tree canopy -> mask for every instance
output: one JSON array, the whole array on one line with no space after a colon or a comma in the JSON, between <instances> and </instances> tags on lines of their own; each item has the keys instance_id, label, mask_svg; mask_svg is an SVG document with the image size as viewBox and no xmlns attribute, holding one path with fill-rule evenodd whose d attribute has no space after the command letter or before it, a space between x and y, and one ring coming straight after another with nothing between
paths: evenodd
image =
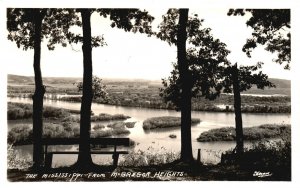
<instances>
[{"instance_id":1,"label":"tree canopy","mask_svg":"<svg viewBox=\"0 0 300 188\"><path fill-rule=\"evenodd\" d=\"M240 65L242 66L237 67L237 64L230 66L225 69L224 70L224 79L222 83L224 89L223 92L226 93L231 93L233 89L232 87L233 85L232 73L234 68L238 68L238 72L239 88L240 92L246 91L250 89L254 86L255 84L258 89L263 89L266 87L275 87L275 85L269 81L268 80L268 75L265 74L260 70L263 64L262 62L259 62L255 65L250 66L246 66Z\"/></svg>"},{"instance_id":2,"label":"tree canopy","mask_svg":"<svg viewBox=\"0 0 300 188\"><path fill-rule=\"evenodd\" d=\"M94 76L93 75L92 81L93 97L93 99L101 99L99 98L106 99L108 97L108 93L106 91L106 84L105 86L102 82L102 79L98 78L100 77ZM83 88L83 84L82 82L78 82L76 86L77 86L79 92L82 92Z\"/></svg>"},{"instance_id":3,"label":"tree canopy","mask_svg":"<svg viewBox=\"0 0 300 188\"><path fill-rule=\"evenodd\" d=\"M40 14L44 18L42 23L41 34L41 40L47 42L47 46L49 50L55 50L55 45L59 44L65 47L69 44L74 43L82 42L83 38L80 34L75 34L69 30L74 26L82 27L82 22L76 10L77 9L61 9L51 8L43 9L21 8L14 8L12 9L7 9L7 28L9 32L8 39L12 41L15 41L18 47L24 50L33 49L34 45L33 36L34 38L34 32L33 21L37 15L35 14ZM107 45L105 44L103 36L98 36L92 37L92 46L95 47Z\"/></svg>"},{"instance_id":4,"label":"tree canopy","mask_svg":"<svg viewBox=\"0 0 300 188\"><path fill-rule=\"evenodd\" d=\"M257 47L257 44L264 45L266 50L273 53L276 52L278 53L277 58L273 60L280 64L284 64L286 69L290 69L291 53L291 40L290 27L291 29L290 20L290 9L230 9L227 14L236 16L239 15L243 16L247 13L251 13L251 17L247 20L246 25L253 28L252 37L248 38L242 50L246 53L248 57L251 57L251 53L253 49Z\"/></svg>"},{"instance_id":5,"label":"tree canopy","mask_svg":"<svg viewBox=\"0 0 300 188\"><path fill-rule=\"evenodd\" d=\"M210 28L203 28L201 23L205 20L200 20L196 14L194 14L188 18L187 27L187 40L189 44L187 51L187 57L189 80L191 87L193 97L204 97L211 100L216 98L220 93L222 88L221 83L223 77L222 73L229 64L226 56L231 52L226 49L226 44L217 39L212 36ZM160 88L160 96L163 97L166 102L171 101L176 107L180 109L181 93L182 84L179 78L178 63L173 63L173 69L171 73L171 76L166 79L162 79L164 88ZM171 45L177 43L177 38L176 34L178 30L178 25L176 21L178 18L178 10L174 9L170 9L163 17L163 21L160 26L160 32L157 33L157 37L168 42Z\"/></svg>"}]
</instances>

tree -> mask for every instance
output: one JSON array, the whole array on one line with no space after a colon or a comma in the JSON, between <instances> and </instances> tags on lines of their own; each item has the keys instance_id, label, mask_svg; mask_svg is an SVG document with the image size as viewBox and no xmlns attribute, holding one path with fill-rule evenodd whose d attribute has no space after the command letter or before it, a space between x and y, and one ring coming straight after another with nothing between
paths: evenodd
<instances>
[{"instance_id":1,"label":"tree","mask_svg":"<svg viewBox=\"0 0 300 188\"><path fill-rule=\"evenodd\" d=\"M62 9L30 9L14 8L12 9L7 9L7 21L8 39L16 43L19 48L23 47L23 50L34 49L34 61L33 63L35 79L35 91L33 97L33 168L38 169L42 166L43 160L43 149L41 143L43 128L43 120L42 116L43 112L43 97L46 90L43 84L42 75L40 66L41 52L41 43L45 38L49 40L47 44L49 50L54 50L56 44L62 44L64 47L66 38L63 34L63 31L68 30L69 27L78 23L72 21L67 17L63 16L67 13ZM61 21L68 21L68 25L62 27ZM63 17L65 19L58 19Z\"/></svg>"},{"instance_id":2,"label":"tree","mask_svg":"<svg viewBox=\"0 0 300 188\"><path fill-rule=\"evenodd\" d=\"M91 126L91 122L90 118L91 114L91 108L93 96L92 77L92 45L97 45L97 42L93 44L91 34L91 27L90 18L92 13L96 11L101 15L99 16L108 17L109 14L112 22L111 27L117 27L126 31L130 31L144 33L151 35L151 28L150 24L154 18L145 11L141 11L137 9L78 9L81 15L82 21L82 27L83 33L82 40L83 44L82 48L83 54L83 75L82 92L83 92L81 105L80 122L80 137L79 152L78 159L75 165L79 167L82 170L87 170L94 166L90 153L90 143L89 145ZM79 40L73 42L79 42Z\"/></svg>"},{"instance_id":3,"label":"tree","mask_svg":"<svg viewBox=\"0 0 300 188\"><path fill-rule=\"evenodd\" d=\"M179 19L178 23L179 25L177 35L177 54L178 62L179 80L181 84L182 93L181 94L181 122L181 160L187 162L193 161L192 149L191 138L191 87L189 83L190 77L186 56L186 49L187 31L186 31L188 19L188 9L179 9Z\"/></svg>"},{"instance_id":4,"label":"tree","mask_svg":"<svg viewBox=\"0 0 300 188\"><path fill-rule=\"evenodd\" d=\"M193 17L188 17L188 9L182 9L178 10L174 9L170 9L163 17L163 21L160 26L160 32L156 35L162 40L167 41L170 45L175 44L177 47L177 53L178 63L174 63L174 68L168 80L164 79L163 80L164 89L160 89L160 95L167 101L171 101L177 108L181 110L181 161L189 163L193 161L191 138L191 97L204 96L207 98L212 99L219 95L221 87L217 80L220 78L221 68L220 64L226 65L227 63L226 57L229 52L226 48L225 44L220 42L218 39L214 40L210 33L210 29L208 28L200 29L203 20L198 19L197 15L193 15ZM187 40L192 46L186 52L186 44ZM179 20L177 25L176 20Z\"/></svg>"},{"instance_id":5,"label":"tree","mask_svg":"<svg viewBox=\"0 0 300 188\"><path fill-rule=\"evenodd\" d=\"M247 13L252 14L246 24L254 29L252 33L252 37L248 39L242 50L246 53L248 57L252 57L251 56L252 49L256 48L258 44L266 46L265 50L272 52L272 53L276 52L278 53L277 57L274 61L280 64L285 64L285 70L290 68L291 55L291 51L290 16L290 9L231 9L228 11L228 15L239 15L243 16Z\"/></svg>"},{"instance_id":6,"label":"tree","mask_svg":"<svg viewBox=\"0 0 300 188\"><path fill-rule=\"evenodd\" d=\"M106 84L105 86L102 82L102 79L98 78L100 77L94 76L92 78L92 85L93 95L93 99L107 99L108 95L108 93L106 91ZM77 87L79 92L82 92L83 88L83 84L84 83L81 82L77 83Z\"/></svg>"},{"instance_id":7,"label":"tree","mask_svg":"<svg viewBox=\"0 0 300 188\"><path fill-rule=\"evenodd\" d=\"M240 156L243 154L244 150L243 125L242 121L241 104L241 97L240 93L244 91L249 90L254 85L256 85L258 89L263 89L266 87L275 87L275 85L268 81L268 76L260 71L256 73L261 67L263 63L257 63L257 65L251 66L240 66L238 69L237 64L227 67L224 72L225 79L222 84L224 88L224 93L232 93L233 91L234 97L235 123L236 131L236 153Z\"/></svg>"}]
</instances>

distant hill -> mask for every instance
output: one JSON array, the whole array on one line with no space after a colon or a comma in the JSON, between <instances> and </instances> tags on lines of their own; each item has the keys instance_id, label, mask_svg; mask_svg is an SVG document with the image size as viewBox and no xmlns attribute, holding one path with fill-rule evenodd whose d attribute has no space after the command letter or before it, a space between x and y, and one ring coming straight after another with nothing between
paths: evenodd
<instances>
[{"instance_id":1,"label":"distant hill","mask_svg":"<svg viewBox=\"0 0 300 188\"><path fill-rule=\"evenodd\" d=\"M267 88L264 90L258 89L255 87L251 88L251 89L243 93L252 94L266 94L271 95L275 94L280 95L286 95L290 96L291 94L291 82L292 81L288 80L273 78L269 78L269 81L275 84L277 88L273 88L269 89ZM156 80L134 79L121 79L115 78L111 79L107 78L103 78L103 82L108 85L117 85L121 84L124 85L128 84L132 84L157 87L162 87L161 82L162 81ZM73 82L78 82L82 81L82 78L76 77L43 77L44 84L47 85L59 85L63 84L68 85L75 83ZM34 78L31 76L27 76L13 75L9 74L8 77L8 85L34 85Z\"/></svg>"},{"instance_id":2,"label":"distant hill","mask_svg":"<svg viewBox=\"0 0 300 188\"><path fill-rule=\"evenodd\" d=\"M32 76L24 76L8 74L7 80L9 85L15 85L15 84L19 85L21 84L26 85L30 85L34 84L34 77ZM43 80L44 84L71 84L75 82L78 82L82 80L82 78L70 77L43 77Z\"/></svg>"},{"instance_id":3,"label":"distant hill","mask_svg":"<svg viewBox=\"0 0 300 188\"><path fill-rule=\"evenodd\" d=\"M34 78L30 76L26 76L12 75L9 74L7 78L8 84L26 84L26 85L34 83Z\"/></svg>"},{"instance_id":4,"label":"distant hill","mask_svg":"<svg viewBox=\"0 0 300 188\"><path fill-rule=\"evenodd\" d=\"M253 87L249 90L243 93L252 94L258 94L275 95L273 94L280 95L284 95L291 96L291 81L289 80L273 78L269 78L269 81L273 83L276 87L277 88L265 88L264 90L258 89L255 86Z\"/></svg>"},{"instance_id":5,"label":"distant hill","mask_svg":"<svg viewBox=\"0 0 300 188\"><path fill-rule=\"evenodd\" d=\"M291 82L290 80L280 79L273 78L269 78L269 81L276 85L277 88L289 88L290 90L291 86Z\"/></svg>"}]
</instances>

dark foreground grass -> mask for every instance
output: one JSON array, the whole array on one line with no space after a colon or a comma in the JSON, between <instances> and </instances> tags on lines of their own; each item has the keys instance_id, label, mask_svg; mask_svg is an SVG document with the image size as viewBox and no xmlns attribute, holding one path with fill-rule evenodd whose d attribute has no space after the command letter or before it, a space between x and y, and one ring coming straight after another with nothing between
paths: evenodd
<instances>
[{"instance_id":1,"label":"dark foreground grass","mask_svg":"<svg viewBox=\"0 0 300 188\"><path fill-rule=\"evenodd\" d=\"M199 163L195 163L191 165L174 161L175 162L158 165L152 165L140 167L128 166L118 166L116 169L111 166L99 166L84 172L78 171L78 169L63 168L53 169L37 173L27 170L9 169L7 173L8 180L12 182L36 181L38 182L43 181L68 182L72 181L77 182L88 182L92 181L96 182L111 181L185 181L291 181L290 173L287 173L279 170L270 172L271 176L259 177L255 174L258 172L267 172L259 168L254 170L252 169L240 167L239 165L211 165L205 166ZM25 178L29 174L37 174L36 178Z\"/></svg>"},{"instance_id":2,"label":"dark foreground grass","mask_svg":"<svg viewBox=\"0 0 300 188\"><path fill-rule=\"evenodd\" d=\"M151 150L142 151L140 150L131 152L119 161L119 166L116 168L106 165L101 166L95 165L87 170L77 169L70 167L63 167L51 169L44 169L37 173L30 170L30 162L27 158L20 159L12 147L8 147L8 180L13 182L32 181L184 181L208 181L212 180L245 181L291 181L291 143L288 139L284 141L277 141L272 143L268 142L260 142L256 144L250 149L245 151L243 157L238 159L233 156L230 161L225 162L215 165L203 165L196 161L189 164L181 162L179 159L180 155L179 153ZM37 174L35 178L26 178L28 174Z\"/></svg>"},{"instance_id":3,"label":"dark foreground grass","mask_svg":"<svg viewBox=\"0 0 300 188\"><path fill-rule=\"evenodd\" d=\"M143 129L149 130L150 129L164 128L173 127L180 127L181 125L181 118L179 117L167 116L164 116L160 117L154 117L146 119L143 123ZM194 125L200 123L200 119L198 119L192 118L192 125Z\"/></svg>"},{"instance_id":4,"label":"dark foreground grass","mask_svg":"<svg viewBox=\"0 0 300 188\"><path fill-rule=\"evenodd\" d=\"M290 125L284 124L267 124L259 126L243 128L244 140L247 140L252 141L273 138L279 138L284 134L291 134L291 129ZM208 131L201 133L201 134L197 139L197 141L201 142L220 141L234 141L236 137L236 132L234 127L225 127L227 128L212 129Z\"/></svg>"}]
</instances>

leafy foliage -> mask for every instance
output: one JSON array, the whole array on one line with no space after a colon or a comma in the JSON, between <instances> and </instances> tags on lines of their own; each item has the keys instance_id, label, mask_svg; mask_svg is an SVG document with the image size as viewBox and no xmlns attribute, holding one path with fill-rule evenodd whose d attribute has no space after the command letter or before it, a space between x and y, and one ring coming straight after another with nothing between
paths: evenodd
<instances>
[{"instance_id":1,"label":"leafy foliage","mask_svg":"<svg viewBox=\"0 0 300 188\"><path fill-rule=\"evenodd\" d=\"M7 11L7 28L9 32L8 39L16 42L18 48L24 48L22 50L33 49L34 45L34 29L33 22L39 14L43 18L41 34L41 40L47 42L47 46L49 50L55 50L55 45L60 44L65 47L69 44L81 42L83 41L82 35L71 33L70 28L78 26L82 26L82 22L76 9L58 9L54 8L44 9L20 8L16 8L10 9L10 7ZM95 47L107 45L105 44L103 36L92 37L92 46Z\"/></svg>"},{"instance_id":2,"label":"leafy foliage","mask_svg":"<svg viewBox=\"0 0 300 188\"><path fill-rule=\"evenodd\" d=\"M119 163L120 166L130 166L135 167L142 166L159 165L163 164L170 163L180 158L180 153L171 151L166 151L166 150L163 146L160 151L159 149L158 151L151 147L150 147L145 151L140 150L131 152L127 155Z\"/></svg>"},{"instance_id":3,"label":"leafy foliage","mask_svg":"<svg viewBox=\"0 0 300 188\"><path fill-rule=\"evenodd\" d=\"M112 28L116 27L120 29L123 29L128 32L128 31L144 33L150 36L153 34L152 30L151 23L154 19L155 18L150 15L149 15L147 11L142 11L138 9L97 9L98 13L105 18L109 17L109 18L112 22L111 21L111 26Z\"/></svg>"},{"instance_id":4,"label":"leafy foliage","mask_svg":"<svg viewBox=\"0 0 300 188\"><path fill-rule=\"evenodd\" d=\"M192 76L191 82L192 86L192 96L196 98L203 97L210 100L213 100L220 95L221 92L227 93L231 93L233 90L233 83L232 74L233 70L237 66L230 66L228 62L222 63L215 61L202 61L192 56L192 58L188 56L188 60L194 58L192 64L189 61L189 70ZM268 76L261 71L257 72L261 67L262 63L257 63L257 65L249 66L239 66L238 71L239 86L240 92L246 91L250 89L255 85L259 89L263 89L266 87L275 87L275 85L268 80ZM163 79L162 85L163 83L164 88L160 88L160 95L166 103L170 101L180 110L180 102L181 94L178 68L176 64L174 64L174 68L171 73L171 76L167 79Z\"/></svg>"},{"instance_id":5,"label":"leafy foliage","mask_svg":"<svg viewBox=\"0 0 300 188\"><path fill-rule=\"evenodd\" d=\"M252 37L247 40L246 44L244 45L243 50L249 58L251 55L252 49L256 48L258 43L266 46L265 50L272 52L272 53L277 52L278 54L277 58L274 61L280 64L285 63L285 69L289 69L289 65L291 60L291 40L290 27L291 29L290 20L290 10L288 9L235 9L230 9L227 15L239 15L244 16L247 12L252 15L246 23L246 24L254 29L252 33Z\"/></svg>"},{"instance_id":6,"label":"leafy foliage","mask_svg":"<svg viewBox=\"0 0 300 188\"><path fill-rule=\"evenodd\" d=\"M24 155L21 156L19 152L15 149L15 147L9 144L8 143L7 150L7 168L10 169L27 169L32 166L32 162L29 155L26 156Z\"/></svg>"},{"instance_id":7,"label":"leafy foliage","mask_svg":"<svg viewBox=\"0 0 300 188\"><path fill-rule=\"evenodd\" d=\"M232 72L233 74L234 69L238 69L238 76L239 86L240 92L246 91L252 88L253 85L257 85L257 89L263 89L266 87L276 87L274 84L269 81L268 82L268 77L267 75L262 73L262 71L257 72L262 66L263 63L259 62L255 65L251 66L244 66L242 65L237 68L237 64L233 65L235 66L230 66L225 69L224 70L224 79L222 84L224 87L224 92L227 93L231 93L233 89L232 87L233 85Z\"/></svg>"},{"instance_id":8,"label":"leafy foliage","mask_svg":"<svg viewBox=\"0 0 300 188\"><path fill-rule=\"evenodd\" d=\"M32 143L32 136L33 136L32 132L32 128L27 125L19 125L19 126L12 128L8 133L8 135L7 140L8 144L17 144L21 143L26 144Z\"/></svg>"},{"instance_id":9,"label":"leafy foliage","mask_svg":"<svg viewBox=\"0 0 300 188\"><path fill-rule=\"evenodd\" d=\"M31 118L32 116L32 105L28 104L19 103L15 103L9 102L8 105L8 110L7 112L8 120L24 119ZM43 117L46 118L56 118L54 119L61 118L66 118L70 116L70 113L72 113L72 110L58 108L47 106L45 106L43 110Z\"/></svg>"},{"instance_id":10,"label":"leafy foliage","mask_svg":"<svg viewBox=\"0 0 300 188\"><path fill-rule=\"evenodd\" d=\"M223 77L222 73L225 67L229 65L229 63L226 57L231 52L226 49L226 44L222 43L219 39L214 39L210 32L211 28L203 28L202 25L203 20L198 19L198 15L195 14L189 17L187 23L187 40L190 46L187 50L188 75L193 97L204 97L211 100L216 98L220 93L222 88L220 84ZM160 96L164 98L165 102L171 101L180 110L181 93L182 84L179 78L180 76L178 64L174 62L173 66L174 68L171 73L171 76L162 80L164 88L160 90ZM157 35L157 37L168 42L170 44L177 44L177 34L179 26L176 21L179 19L179 11L176 9L169 9L166 15L163 16L163 22L159 25L160 31Z\"/></svg>"},{"instance_id":11,"label":"leafy foliage","mask_svg":"<svg viewBox=\"0 0 300 188\"><path fill-rule=\"evenodd\" d=\"M94 76L93 75L92 82L93 98L93 99L97 99L101 98L105 100L106 98L107 100L108 94L106 91L106 84L105 86L102 82L102 79L98 78L100 77ZM83 84L82 82L78 82L77 85L78 91L81 92L82 92L83 88Z\"/></svg>"},{"instance_id":12,"label":"leafy foliage","mask_svg":"<svg viewBox=\"0 0 300 188\"><path fill-rule=\"evenodd\" d=\"M100 115L96 115L91 117L91 121L104 121L119 120L125 120L129 118L130 118L130 117L123 114L114 114L114 115L103 113L98 114Z\"/></svg>"}]
</instances>

